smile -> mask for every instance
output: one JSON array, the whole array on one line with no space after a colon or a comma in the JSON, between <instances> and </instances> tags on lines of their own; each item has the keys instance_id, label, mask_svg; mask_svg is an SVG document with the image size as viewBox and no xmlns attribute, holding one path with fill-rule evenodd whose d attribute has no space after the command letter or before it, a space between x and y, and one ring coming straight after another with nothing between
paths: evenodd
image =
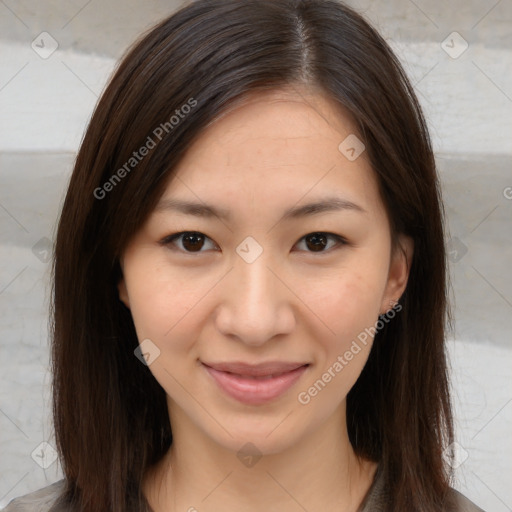
<instances>
[{"instance_id":1,"label":"smile","mask_svg":"<svg viewBox=\"0 0 512 512\"><path fill-rule=\"evenodd\" d=\"M305 364L286 371L272 370L274 373L261 374L264 370L260 368L252 371L250 369L244 370L242 374L214 368L203 363L203 367L206 371L213 379L218 387L226 394L240 402L250 405L258 405L266 403L282 395L298 381L307 369L309 365Z\"/></svg>"}]
</instances>

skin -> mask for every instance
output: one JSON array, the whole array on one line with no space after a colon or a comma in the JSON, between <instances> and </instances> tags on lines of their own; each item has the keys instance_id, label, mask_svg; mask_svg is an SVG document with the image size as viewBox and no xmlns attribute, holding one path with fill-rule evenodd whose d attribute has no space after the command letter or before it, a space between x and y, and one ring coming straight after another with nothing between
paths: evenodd
<instances>
[{"instance_id":1,"label":"skin","mask_svg":"<svg viewBox=\"0 0 512 512\"><path fill-rule=\"evenodd\" d=\"M372 338L308 404L298 402L298 393L305 391L341 356L364 329L375 325L379 314L386 313L405 290L413 251L412 240L400 235L401 250L392 251L389 221L365 152L351 162L337 148L349 134L358 134L348 112L317 90L290 87L252 95L206 128L178 165L162 198L178 198L211 204L231 211L231 220L196 217L173 211L156 209L126 247L121 259L123 278L119 284L119 296L132 313L139 341L149 338L160 353L148 368L166 391L174 444L161 462L147 473L143 490L154 511L255 511L268 510L319 512L330 509L357 511L373 480L377 464L357 458L349 441L346 426L346 396L368 359ZM271 360L307 362L311 365L291 389L264 405L246 405L222 393L200 362L239 361L254 363ZM348 210L321 213L293 220L279 220L286 209L312 201L326 195L335 195L359 204L367 213ZM250 235L264 251L249 264L235 250ZM345 246L330 237L322 253L303 237L312 233L334 233L347 239ZM236 453L249 441L263 457L250 467L242 463ZM168 235L191 230L206 236L195 245L180 238L166 245L158 243Z\"/></svg>"}]
</instances>

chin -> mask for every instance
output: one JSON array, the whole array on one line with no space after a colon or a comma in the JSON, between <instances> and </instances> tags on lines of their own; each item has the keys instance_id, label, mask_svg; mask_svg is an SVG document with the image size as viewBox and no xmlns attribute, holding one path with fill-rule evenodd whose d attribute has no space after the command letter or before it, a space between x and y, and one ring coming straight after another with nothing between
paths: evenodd
<instances>
[{"instance_id":1,"label":"chin","mask_svg":"<svg viewBox=\"0 0 512 512\"><path fill-rule=\"evenodd\" d=\"M256 456L277 454L287 450L299 441L301 434L296 428L294 422L282 419L287 417L286 413L275 416L269 416L266 418L257 417L253 412L252 419L249 417L242 418L238 421L232 422L224 425L226 429L232 436L222 429L216 431L216 435L212 437L217 443L227 449L236 453L239 458L247 452Z\"/></svg>"}]
</instances>

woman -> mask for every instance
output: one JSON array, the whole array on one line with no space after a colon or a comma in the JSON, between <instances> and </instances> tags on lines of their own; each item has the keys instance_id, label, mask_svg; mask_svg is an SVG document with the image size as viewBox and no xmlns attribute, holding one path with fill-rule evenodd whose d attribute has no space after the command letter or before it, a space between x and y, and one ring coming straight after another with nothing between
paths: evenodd
<instances>
[{"instance_id":1,"label":"woman","mask_svg":"<svg viewBox=\"0 0 512 512\"><path fill-rule=\"evenodd\" d=\"M197 0L151 29L125 56L99 102L80 149L62 211L55 247L53 322L54 421L57 446L65 476L60 482L11 503L6 510L96 511L323 511L479 511L477 507L451 488L450 455L453 432L444 343L448 311L442 203L431 144L420 107L401 66L383 39L354 11L332 0Z\"/></svg>"}]
</instances>

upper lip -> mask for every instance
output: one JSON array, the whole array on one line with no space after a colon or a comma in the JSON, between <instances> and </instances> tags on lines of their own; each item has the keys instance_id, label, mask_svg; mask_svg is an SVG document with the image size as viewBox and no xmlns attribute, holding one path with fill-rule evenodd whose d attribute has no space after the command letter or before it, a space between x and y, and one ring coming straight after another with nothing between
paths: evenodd
<instances>
[{"instance_id":1,"label":"upper lip","mask_svg":"<svg viewBox=\"0 0 512 512\"><path fill-rule=\"evenodd\" d=\"M303 363L272 361L264 362L254 365L243 362L228 362L202 363L218 371L228 372L244 376L260 376L277 375L291 371L308 364L309 363Z\"/></svg>"}]
</instances>

